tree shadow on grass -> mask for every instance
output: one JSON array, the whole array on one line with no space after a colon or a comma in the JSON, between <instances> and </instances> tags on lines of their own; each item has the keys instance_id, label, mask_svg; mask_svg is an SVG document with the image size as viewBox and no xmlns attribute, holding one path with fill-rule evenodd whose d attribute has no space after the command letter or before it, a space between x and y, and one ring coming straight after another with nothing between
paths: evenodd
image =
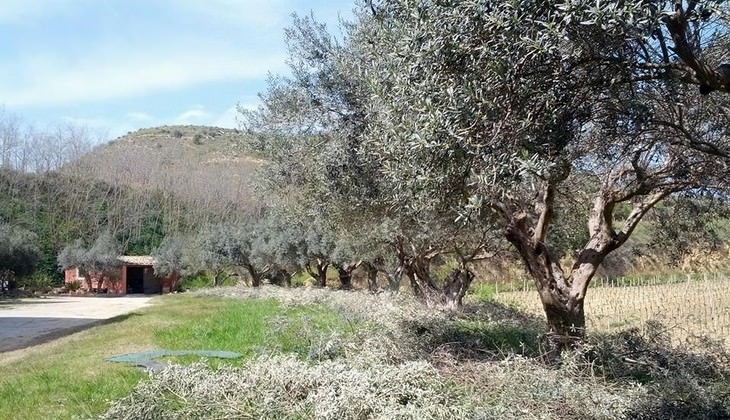
<instances>
[{"instance_id":1,"label":"tree shadow on grass","mask_svg":"<svg viewBox=\"0 0 730 420\"><path fill-rule=\"evenodd\" d=\"M672 345L668 329L658 322L648 322L642 331L635 328L612 334L599 334L589 337L579 356L593 367L592 371L615 383L633 382L641 384L647 389L647 396L636 405L630 417L637 419L658 419L662 418L683 419L730 419L730 353L722 342L703 337L695 337L693 341L681 346Z\"/></svg>"},{"instance_id":2,"label":"tree shadow on grass","mask_svg":"<svg viewBox=\"0 0 730 420\"><path fill-rule=\"evenodd\" d=\"M134 312L116 316L108 319L43 317L3 317L0 311L0 353L18 350L41 344L97 326L118 323L140 315Z\"/></svg>"},{"instance_id":3,"label":"tree shadow on grass","mask_svg":"<svg viewBox=\"0 0 730 420\"><path fill-rule=\"evenodd\" d=\"M612 334L590 334L583 345L565 354L560 364L547 367L561 370L569 381L580 381L591 378L601 378L613 387L644 387L646 395L633 403L628 418L635 419L730 419L730 353L722 343L704 338L697 338L694 344L682 346L673 346L666 328L658 323L648 323L643 330L631 329ZM455 314L446 321L441 319L410 320L404 327L416 338L435 365L447 368L456 364L500 361L519 356L542 362L542 338L545 332L545 323L543 319L499 303L488 302L466 306L461 314Z\"/></svg>"},{"instance_id":4,"label":"tree shadow on grass","mask_svg":"<svg viewBox=\"0 0 730 420\"><path fill-rule=\"evenodd\" d=\"M433 355L446 356L458 361L497 361L516 354L531 358L540 356L540 338L545 330L545 323L542 319L497 302L485 302L466 305L461 312L451 315L447 321L440 319L409 320L403 327L421 344L422 350Z\"/></svg>"}]
</instances>

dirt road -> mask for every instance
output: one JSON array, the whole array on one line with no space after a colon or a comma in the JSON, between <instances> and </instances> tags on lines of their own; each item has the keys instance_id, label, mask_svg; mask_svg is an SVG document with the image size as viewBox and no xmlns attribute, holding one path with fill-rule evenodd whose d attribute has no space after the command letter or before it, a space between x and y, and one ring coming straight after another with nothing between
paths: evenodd
<instances>
[{"instance_id":1,"label":"dirt road","mask_svg":"<svg viewBox=\"0 0 730 420\"><path fill-rule=\"evenodd\" d=\"M55 297L21 299L15 300L0 301L0 353L23 348L46 342L71 333L84 329L108 319L129 313L147 305L152 298L147 296L107 297Z\"/></svg>"}]
</instances>

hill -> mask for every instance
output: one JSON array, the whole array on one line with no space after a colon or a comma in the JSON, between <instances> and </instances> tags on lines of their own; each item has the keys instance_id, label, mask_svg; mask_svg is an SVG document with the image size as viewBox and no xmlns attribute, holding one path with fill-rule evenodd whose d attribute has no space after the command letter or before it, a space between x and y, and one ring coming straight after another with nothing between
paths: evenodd
<instances>
[{"instance_id":1,"label":"hill","mask_svg":"<svg viewBox=\"0 0 730 420\"><path fill-rule=\"evenodd\" d=\"M89 244L103 232L108 231L114 234L127 254L148 254L169 234L195 232L207 224L222 221L235 221L251 208L251 178L260 161L241 152L241 132L211 127L186 127L148 128L134 132L78 156L56 169L44 171L29 171L0 166L0 223L34 232L41 255L39 270L49 276L58 277L56 258L61 249L79 239Z\"/></svg>"},{"instance_id":2,"label":"hill","mask_svg":"<svg viewBox=\"0 0 730 420\"><path fill-rule=\"evenodd\" d=\"M226 218L248 210L252 189L250 179L261 161L243 153L241 145L243 136L238 130L199 126L164 126L138 130L98 147L67 165L64 170L86 178L103 181L115 186L126 186L142 192L170 194L188 208L208 217L220 216Z\"/></svg>"}]
</instances>

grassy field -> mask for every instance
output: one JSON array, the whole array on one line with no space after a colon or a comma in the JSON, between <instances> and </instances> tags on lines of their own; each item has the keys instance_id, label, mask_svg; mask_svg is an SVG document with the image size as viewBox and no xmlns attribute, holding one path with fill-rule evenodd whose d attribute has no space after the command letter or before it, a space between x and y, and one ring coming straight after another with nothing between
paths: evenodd
<instances>
[{"instance_id":1,"label":"grassy field","mask_svg":"<svg viewBox=\"0 0 730 420\"><path fill-rule=\"evenodd\" d=\"M725 348L705 346L698 351L683 347L675 347L653 334L630 330L591 336L582 348L566 355L560 366L545 366L540 336L544 330L543 316L534 316L495 301L471 299L460 314L431 310L404 294L347 292L308 288L289 289L236 287L204 290L198 293L248 301L275 299L285 309L305 310L312 306L328 309L340 327L323 334L305 333L309 349L292 355L286 351L252 358L243 367L214 369L199 365L174 366L139 384L130 395L115 402L103 418L118 420L145 418L219 418L420 419L498 418L503 419L634 419L638 418L717 419L730 417L730 389L726 381L730 360ZM279 331L301 331L307 323L282 322Z\"/></svg>"},{"instance_id":2,"label":"grassy field","mask_svg":"<svg viewBox=\"0 0 730 420\"><path fill-rule=\"evenodd\" d=\"M348 419L460 419L465 418L540 419L727 418L730 414L730 390L725 379L730 375L730 355L719 346L694 352L633 330L591 337L584 348L567 355L559 366L545 366L540 337L545 328L543 319L484 296L471 300L459 314L429 309L406 294L350 292L311 288L245 287L238 286L156 298L152 306L97 327L31 349L0 355L0 419L96 418L120 420L225 418ZM179 350L227 350L244 353L243 361L202 361L193 357L166 358L171 366L150 376L134 367L108 363L103 358L121 353L160 348Z\"/></svg>"},{"instance_id":3,"label":"grassy field","mask_svg":"<svg viewBox=\"0 0 730 420\"><path fill-rule=\"evenodd\" d=\"M274 300L243 301L218 298L194 298L182 295L158 297L152 307L114 319L106 324L30 349L0 356L0 419L57 419L94 416L104 411L110 401L126 395L146 374L137 368L105 362L106 357L125 353L159 348L183 350L191 349L228 350L242 353L248 358L256 353L271 350L294 352L305 352L309 349L306 337L294 329L275 331L271 328L279 318L287 319L291 325L300 325L302 330L311 329L329 330L343 327L330 312L317 306L284 309Z\"/></svg>"},{"instance_id":4,"label":"grassy field","mask_svg":"<svg viewBox=\"0 0 730 420\"><path fill-rule=\"evenodd\" d=\"M698 336L705 336L724 341L726 345L730 345L730 277L723 274L701 274L688 276L677 276L669 278L646 278L607 280L597 279L586 295L586 315L587 327L592 331L613 332L633 327L642 329L648 321L659 321L667 328L672 340L676 344L684 344ZM500 302L516 306L528 312L542 316L543 310L538 296L531 284L526 286L527 290L494 292L493 298Z\"/></svg>"}]
</instances>

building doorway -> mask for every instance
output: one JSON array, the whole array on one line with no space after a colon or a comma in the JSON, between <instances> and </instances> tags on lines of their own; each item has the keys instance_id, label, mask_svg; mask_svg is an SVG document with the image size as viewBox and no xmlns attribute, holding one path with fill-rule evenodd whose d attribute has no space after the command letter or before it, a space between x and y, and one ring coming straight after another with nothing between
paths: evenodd
<instances>
[{"instance_id":1,"label":"building doorway","mask_svg":"<svg viewBox=\"0 0 730 420\"><path fill-rule=\"evenodd\" d=\"M161 294L161 283L160 279L155 276L154 272L152 267L145 267L144 269L143 284L144 294Z\"/></svg>"},{"instance_id":2,"label":"building doorway","mask_svg":"<svg viewBox=\"0 0 730 420\"><path fill-rule=\"evenodd\" d=\"M127 294L140 294L144 293L144 267L127 267Z\"/></svg>"}]
</instances>

